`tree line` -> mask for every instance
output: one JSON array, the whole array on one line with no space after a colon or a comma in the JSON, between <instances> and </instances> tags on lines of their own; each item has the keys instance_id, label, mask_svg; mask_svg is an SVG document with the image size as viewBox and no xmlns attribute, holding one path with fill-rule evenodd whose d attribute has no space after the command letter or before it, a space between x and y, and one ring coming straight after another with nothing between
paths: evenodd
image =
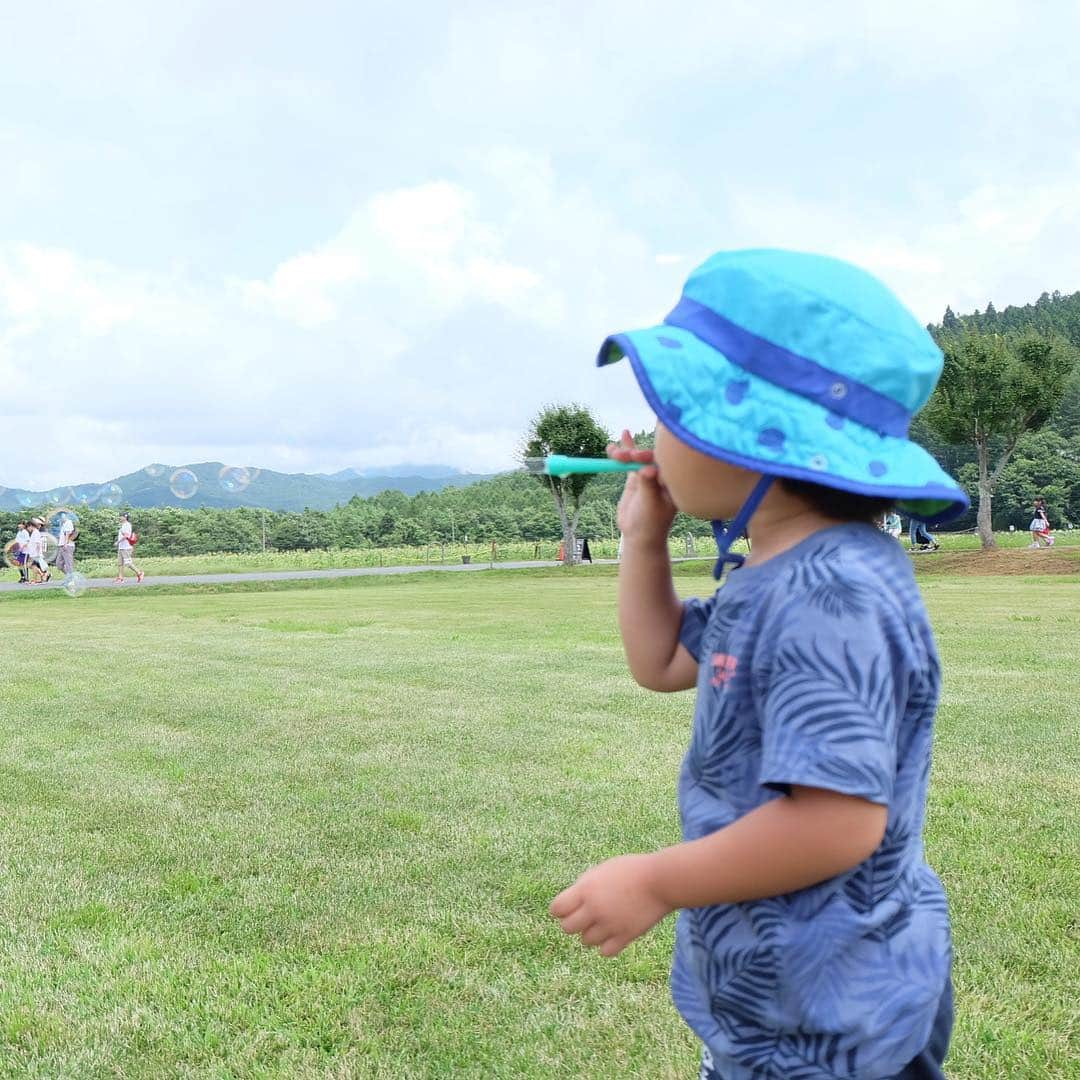
<instances>
[{"instance_id":1,"label":"tree line","mask_svg":"<svg viewBox=\"0 0 1080 1080\"><path fill-rule=\"evenodd\" d=\"M368 498L357 496L328 511L279 512L252 508L129 508L139 538L138 553L143 556L257 552L263 549L277 551L423 545L430 543L469 545L516 541L558 541L564 533L550 495L525 473L510 473L468 486L409 495L390 490ZM618 535L614 514L621 487L621 477L596 478L583 502L576 535L600 539ZM78 554L83 557L111 557L114 553L119 508L78 505L70 507L79 517ZM45 516L58 507L42 506L17 512L0 511L0 536L13 538L17 522L35 515ZM683 520L680 530L702 534L701 524Z\"/></svg>"}]
</instances>

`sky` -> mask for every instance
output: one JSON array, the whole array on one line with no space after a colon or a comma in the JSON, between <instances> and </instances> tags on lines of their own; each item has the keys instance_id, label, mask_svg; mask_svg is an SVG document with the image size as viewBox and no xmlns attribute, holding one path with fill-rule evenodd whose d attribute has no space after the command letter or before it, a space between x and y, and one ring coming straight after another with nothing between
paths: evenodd
<instances>
[{"instance_id":1,"label":"sky","mask_svg":"<svg viewBox=\"0 0 1080 1080\"><path fill-rule=\"evenodd\" d=\"M627 364L597 371L594 356L606 334L657 323L678 298L685 276L714 250L775 245L848 257L881 276L924 322L939 321L947 303L958 312L1032 302L1044 291L1080 290L1080 6L1069 0L846 3L596 0L458 0L398 6L355 2L52 0L6 16L0 61L0 485L32 489L109 480L155 461L173 465L215 460L296 473L436 462L479 473L513 468L529 421L547 404L583 403L613 432L653 426Z\"/></svg>"}]
</instances>

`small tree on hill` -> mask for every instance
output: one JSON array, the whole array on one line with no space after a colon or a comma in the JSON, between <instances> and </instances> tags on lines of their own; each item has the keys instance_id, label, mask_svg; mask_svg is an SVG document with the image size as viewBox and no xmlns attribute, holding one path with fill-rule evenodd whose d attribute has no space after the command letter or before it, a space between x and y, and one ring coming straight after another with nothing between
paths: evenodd
<instances>
[{"instance_id":1,"label":"small tree on hill","mask_svg":"<svg viewBox=\"0 0 1080 1080\"><path fill-rule=\"evenodd\" d=\"M527 434L523 454L523 458L541 458L556 454L578 457L603 457L611 438L585 407L573 404L564 406L546 406L534 419ZM581 510L581 498L592 477L588 475L578 475L561 478L539 475L539 479L551 492L561 523L566 565L575 563L576 530Z\"/></svg>"},{"instance_id":2,"label":"small tree on hill","mask_svg":"<svg viewBox=\"0 0 1080 1080\"><path fill-rule=\"evenodd\" d=\"M995 547L991 518L993 494L1022 434L1041 428L1056 410L1078 358L1077 351L1059 336L1030 332L1015 338L969 330L958 336L945 336L941 343L945 356L943 375L923 415L930 427L949 443L975 446L978 466L978 530L984 551Z\"/></svg>"}]
</instances>

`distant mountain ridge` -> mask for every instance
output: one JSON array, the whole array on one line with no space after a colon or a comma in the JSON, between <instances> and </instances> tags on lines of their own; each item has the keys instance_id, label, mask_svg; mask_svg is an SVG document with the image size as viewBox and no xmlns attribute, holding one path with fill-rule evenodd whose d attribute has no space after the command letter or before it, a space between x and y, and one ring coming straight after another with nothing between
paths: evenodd
<instances>
[{"instance_id":1,"label":"distant mountain ridge","mask_svg":"<svg viewBox=\"0 0 1080 1080\"><path fill-rule=\"evenodd\" d=\"M469 474L444 465L396 466L376 472L347 469L335 474L293 474L249 467L228 466L218 461L176 466L152 464L144 469L100 483L60 486L43 491L0 487L0 510L38 509L50 506L70 505L147 507L226 508L245 506L284 511L327 510L356 496L368 498L386 490L396 490L408 495L469 485L497 474Z\"/></svg>"},{"instance_id":2,"label":"distant mountain ridge","mask_svg":"<svg viewBox=\"0 0 1080 1080\"><path fill-rule=\"evenodd\" d=\"M358 479L393 478L451 479L469 475L454 467L442 465L419 465L401 464L371 469L362 469L348 468L332 474L322 474L335 481Z\"/></svg>"}]
</instances>

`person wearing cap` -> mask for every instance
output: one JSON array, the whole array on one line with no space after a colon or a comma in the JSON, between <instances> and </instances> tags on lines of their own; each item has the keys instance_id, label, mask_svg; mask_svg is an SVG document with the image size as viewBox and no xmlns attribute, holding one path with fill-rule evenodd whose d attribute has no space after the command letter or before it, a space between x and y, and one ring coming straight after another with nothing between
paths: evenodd
<instances>
[{"instance_id":1,"label":"person wearing cap","mask_svg":"<svg viewBox=\"0 0 1080 1080\"><path fill-rule=\"evenodd\" d=\"M925 329L880 281L840 260L794 252L759 250L716 254L690 275L680 301L661 326L608 337L599 354L601 366L626 357L657 420L654 451L637 449L627 431L610 456L643 466L628 478L617 516L625 540L618 585L619 628L632 676L656 691L698 690L691 737L678 782L683 842L656 852L621 856L589 869L550 905L564 930L611 957L672 912L679 911L671 984L674 1002L703 1045L702 1078L940 1078L952 1024L950 927L944 888L924 859L922 837L940 668L930 624L905 551L874 524L893 507L922 519L948 520L968 508L965 492L906 434L910 418L928 399L942 371L942 355ZM678 510L712 521L719 552L716 594L681 602L673 587L666 537ZM753 545L745 559L729 549L745 529Z\"/></svg>"},{"instance_id":2,"label":"person wearing cap","mask_svg":"<svg viewBox=\"0 0 1080 1080\"><path fill-rule=\"evenodd\" d=\"M119 516L119 525L117 539L115 545L118 552L118 574L113 582L122 585L125 581L125 574L127 567L135 572L137 583L141 583L145 574L135 566L133 559L133 546L131 540L133 533L129 515L125 512L121 512Z\"/></svg>"},{"instance_id":3,"label":"person wearing cap","mask_svg":"<svg viewBox=\"0 0 1080 1080\"><path fill-rule=\"evenodd\" d=\"M30 520L29 539L26 550L27 558L27 567L37 572L37 579L30 583L34 584L43 584L48 582L51 576L45 556L45 545L44 520L39 517L35 517Z\"/></svg>"}]
</instances>

